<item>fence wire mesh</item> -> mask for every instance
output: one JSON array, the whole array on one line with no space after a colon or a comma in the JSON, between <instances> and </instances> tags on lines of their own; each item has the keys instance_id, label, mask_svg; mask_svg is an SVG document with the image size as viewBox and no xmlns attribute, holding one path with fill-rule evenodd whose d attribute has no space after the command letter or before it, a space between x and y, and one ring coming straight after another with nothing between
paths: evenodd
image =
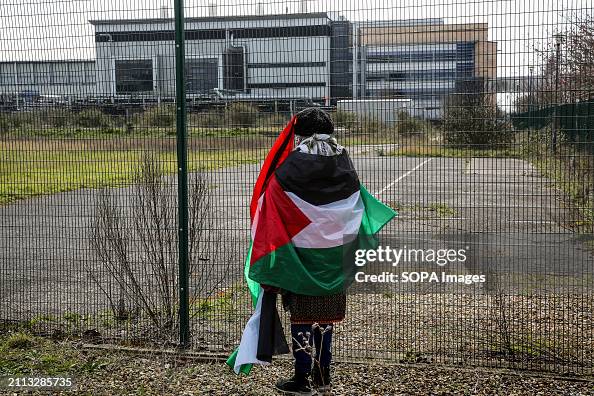
<instances>
[{"instance_id":1,"label":"fence wire mesh","mask_svg":"<svg viewBox=\"0 0 594 396\"><path fill-rule=\"evenodd\" d=\"M467 265L449 266L409 262L387 270L410 275L412 281L348 293L347 319L335 327L334 356L338 359L380 359L403 362L460 363L592 375L594 356L593 298L594 275L594 7L588 0L526 1L387 1L186 1L184 81L175 81L175 30L171 1L35 1L1 3L0 16L0 329L24 328L41 334L79 336L91 341L160 346L177 345L179 330L176 117L175 87L182 83L186 88L189 203L190 321L191 349L231 352L252 310L243 279L243 261L250 243L248 201L265 154L293 113L314 105L331 113L338 141L348 148L362 181L369 191L400 213L382 232L383 244L407 250L465 246L471 257ZM456 282L414 281L422 272L455 275ZM485 275L486 282L466 282L465 275Z\"/></svg>"}]
</instances>

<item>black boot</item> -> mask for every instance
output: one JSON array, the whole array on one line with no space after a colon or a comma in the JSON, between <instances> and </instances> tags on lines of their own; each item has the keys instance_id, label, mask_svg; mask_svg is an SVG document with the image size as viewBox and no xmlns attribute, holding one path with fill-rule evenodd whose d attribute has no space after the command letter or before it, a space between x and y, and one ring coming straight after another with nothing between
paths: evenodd
<instances>
[{"instance_id":1,"label":"black boot","mask_svg":"<svg viewBox=\"0 0 594 396\"><path fill-rule=\"evenodd\" d=\"M328 395L331 390L330 377L330 367L322 367L315 364L313 370L313 384L317 391L323 394L328 393Z\"/></svg>"},{"instance_id":2,"label":"black boot","mask_svg":"<svg viewBox=\"0 0 594 396\"><path fill-rule=\"evenodd\" d=\"M306 396L311 396L316 394L316 391L311 389L309 378L309 373L303 373L295 372L294 376L289 379L283 379L279 380L276 384L277 389L285 394L297 395Z\"/></svg>"}]
</instances>

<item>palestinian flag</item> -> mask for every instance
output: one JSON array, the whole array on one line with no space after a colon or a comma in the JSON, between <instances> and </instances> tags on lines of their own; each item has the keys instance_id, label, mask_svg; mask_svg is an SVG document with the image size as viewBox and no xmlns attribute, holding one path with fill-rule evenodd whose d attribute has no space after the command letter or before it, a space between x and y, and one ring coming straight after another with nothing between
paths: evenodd
<instances>
[{"instance_id":1,"label":"palestinian flag","mask_svg":"<svg viewBox=\"0 0 594 396\"><path fill-rule=\"evenodd\" d=\"M226 362L237 372L249 372L252 363L265 364L270 363L272 354L285 353L282 344L286 345L275 305L271 307L272 293L263 290L260 285L287 290L293 293L316 296L341 293L352 283L355 271L354 256L356 249L370 249L378 246L374 235L397 214L372 196L360 183L356 172L346 150L335 156L314 155L293 150L293 118L279 137L268 155L257 181L250 208L252 241L244 271L256 310L245 328L239 347Z\"/></svg>"}]
</instances>

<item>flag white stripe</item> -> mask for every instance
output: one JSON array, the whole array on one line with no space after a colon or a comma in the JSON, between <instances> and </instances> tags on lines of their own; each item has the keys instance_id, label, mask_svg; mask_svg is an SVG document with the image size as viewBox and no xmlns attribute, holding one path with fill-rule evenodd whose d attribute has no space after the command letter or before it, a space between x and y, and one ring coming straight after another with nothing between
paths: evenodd
<instances>
[{"instance_id":1,"label":"flag white stripe","mask_svg":"<svg viewBox=\"0 0 594 396\"><path fill-rule=\"evenodd\" d=\"M359 230L364 210L364 205L360 196L360 191L357 191L349 197L345 199L322 205L313 205L302 199L293 193L285 192L299 209L310 219L311 223L293 237L292 242L295 247L304 248L327 248L340 246L348 242L356 236Z\"/></svg>"},{"instance_id":2,"label":"flag white stripe","mask_svg":"<svg viewBox=\"0 0 594 396\"><path fill-rule=\"evenodd\" d=\"M247 323L243 331L234 366L234 370L236 374L239 374L241 366L244 364L253 364L268 365L269 363L257 359L257 355L261 309L263 293L263 289L260 289L260 294L259 294L255 311Z\"/></svg>"},{"instance_id":3,"label":"flag white stripe","mask_svg":"<svg viewBox=\"0 0 594 396\"><path fill-rule=\"evenodd\" d=\"M255 240L255 236L259 219L261 208L265 194L262 194L259 198L257 204L257 206L254 217L251 227L251 236L252 240Z\"/></svg>"}]
</instances>

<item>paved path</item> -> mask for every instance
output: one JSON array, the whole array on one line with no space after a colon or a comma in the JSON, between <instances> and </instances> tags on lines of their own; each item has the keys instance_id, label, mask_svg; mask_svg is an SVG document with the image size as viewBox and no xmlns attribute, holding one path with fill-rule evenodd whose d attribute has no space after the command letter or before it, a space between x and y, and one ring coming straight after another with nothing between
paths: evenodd
<instances>
[{"instance_id":1,"label":"paved path","mask_svg":"<svg viewBox=\"0 0 594 396\"><path fill-rule=\"evenodd\" d=\"M481 251L486 259L482 261L503 271L567 274L575 277L592 273L592 258L563 226L568 217L548 180L539 175L531 165L522 160L491 158L462 159L444 158L414 158L379 156L383 151L354 149L354 161L363 183L383 201L401 209L400 217L385 228L384 235L404 241L456 238L490 248ZM89 227L98 190L83 189L75 191L30 199L0 208L0 318L20 319L46 313L67 312L90 312L106 308L105 298L88 276L87 267L101 268L89 245ZM215 197L215 207L221 240L215 243L216 248L232 251L237 259L232 271L221 267L228 279L239 278L248 238L248 216L247 205L259 165L245 165L207 173ZM130 205L130 188L113 189L119 196L118 203L125 211Z\"/></svg>"}]
</instances>

